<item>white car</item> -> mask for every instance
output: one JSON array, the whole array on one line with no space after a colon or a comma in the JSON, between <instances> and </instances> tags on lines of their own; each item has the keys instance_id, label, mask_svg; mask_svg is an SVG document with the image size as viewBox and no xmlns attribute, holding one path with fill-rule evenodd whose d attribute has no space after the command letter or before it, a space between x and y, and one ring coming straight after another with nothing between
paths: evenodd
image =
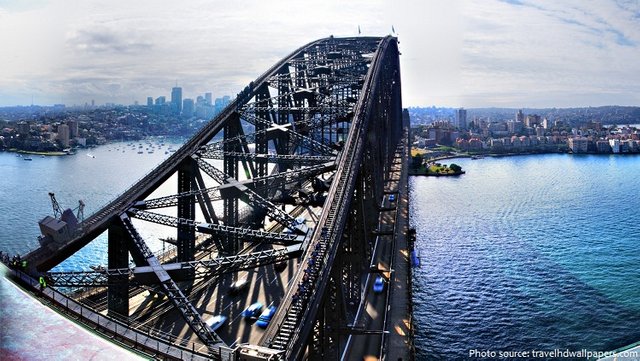
<instances>
[{"instance_id":1,"label":"white car","mask_svg":"<svg viewBox=\"0 0 640 361\"><path fill-rule=\"evenodd\" d=\"M216 315L206 321L205 322L212 332L214 332L225 324L227 320L227 317L223 315Z\"/></svg>"}]
</instances>

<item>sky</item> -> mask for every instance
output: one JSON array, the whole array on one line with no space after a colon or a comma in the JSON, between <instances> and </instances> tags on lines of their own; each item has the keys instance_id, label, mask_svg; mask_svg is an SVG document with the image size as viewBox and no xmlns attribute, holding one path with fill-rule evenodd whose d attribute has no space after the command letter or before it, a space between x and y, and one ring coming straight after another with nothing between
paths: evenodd
<instances>
[{"instance_id":1,"label":"sky","mask_svg":"<svg viewBox=\"0 0 640 361\"><path fill-rule=\"evenodd\" d=\"M171 88L177 84L183 88L183 96L192 98L210 91L216 97L235 94L275 63L303 44L329 36L358 36L358 26L363 35L384 36L391 34L394 28L400 42L403 106L498 107L573 107L611 105L640 105L640 1L636 0L509 0L329 0L317 1L295 0L194 0L172 1L146 0L0 0L0 106L65 103L81 105L95 100L96 104L146 102L147 97L170 96Z\"/></svg>"}]
</instances>

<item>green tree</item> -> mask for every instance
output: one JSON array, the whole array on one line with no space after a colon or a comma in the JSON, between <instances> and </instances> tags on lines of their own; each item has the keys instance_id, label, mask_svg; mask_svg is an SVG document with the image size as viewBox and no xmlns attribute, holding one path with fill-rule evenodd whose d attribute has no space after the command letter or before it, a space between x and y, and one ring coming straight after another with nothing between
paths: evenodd
<instances>
[{"instance_id":1,"label":"green tree","mask_svg":"<svg viewBox=\"0 0 640 361\"><path fill-rule=\"evenodd\" d=\"M419 155L413 156L412 159L412 167L417 169L418 168L422 165L423 161L423 157L420 153Z\"/></svg>"},{"instance_id":2,"label":"green tree","mask_svg":"<svg viewBox=\"0 0 640 361\"><path fill-rule=\"evenodd\" d=\"M453 163L449 165L449 168L455 172L456 173L458 173L462 171L462 168L458 165L454 163Z\"/></svg>"}]
</instances>

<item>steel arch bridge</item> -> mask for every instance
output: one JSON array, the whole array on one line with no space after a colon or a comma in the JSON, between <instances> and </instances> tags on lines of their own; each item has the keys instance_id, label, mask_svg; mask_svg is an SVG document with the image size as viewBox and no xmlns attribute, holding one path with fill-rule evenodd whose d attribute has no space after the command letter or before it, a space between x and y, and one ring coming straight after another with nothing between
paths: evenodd
<instances>
[{"instance_id":1,"label":"steel arch bridge","mask_svg":"<svg viewBox=\"0 0 640 361\"><path fill-rule=\"evenodd\" d=\"M103 302L102 308L95 306L96 316L130 325L143 324L150 314L176 311L204 348L192 354L217 359L265 359L338 358L345 346L345 333L353 332L359 306L366 294L362 276L371 272L375 236L386 232L378 223L385 192L385 181L409 124L401 109L400 72L397 39L393 37L328 38L317 40L294 51L248 85L222 113L208 123L171 156L118 197L59 238L45 234L38 249L26 255L32 277L45 277L52 288L66 291L62 296L77 301ZM240 272L277 269L286 265L288 277L271 301L278 306L268 326L247 346L224 340L205 323L201 293L227 285L227 279L238 280ZM50 270L105 232L108 238L108 266L80 272L54 272ZM137 227L143 221L175 228L174 254L154 255ZM147 298L164 297L165 306L145 313L131 313L133 299L147 291ZM173 176L178 181L175 194L155 196L155 191ZM180 347L185 346L174 339L166 341Z\"/></svg>"}]
</instances>

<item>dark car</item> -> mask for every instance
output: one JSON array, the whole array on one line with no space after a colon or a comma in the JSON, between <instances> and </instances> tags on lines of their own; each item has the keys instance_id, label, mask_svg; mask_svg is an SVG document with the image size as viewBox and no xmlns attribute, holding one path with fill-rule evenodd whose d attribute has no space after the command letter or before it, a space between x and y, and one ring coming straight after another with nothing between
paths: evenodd
<instances>
[{"instance_id":1,"label":"dark car","mask_svg":"<svg viewBox=\"0 0 640 361\"><path fill-rule=\"evenodd\" d=\"M285 261L280 261L282 262L275 263L274 268L277 272L281 272L285 270L287 266L287 262Z\"/></svg>"}]
</instances>

